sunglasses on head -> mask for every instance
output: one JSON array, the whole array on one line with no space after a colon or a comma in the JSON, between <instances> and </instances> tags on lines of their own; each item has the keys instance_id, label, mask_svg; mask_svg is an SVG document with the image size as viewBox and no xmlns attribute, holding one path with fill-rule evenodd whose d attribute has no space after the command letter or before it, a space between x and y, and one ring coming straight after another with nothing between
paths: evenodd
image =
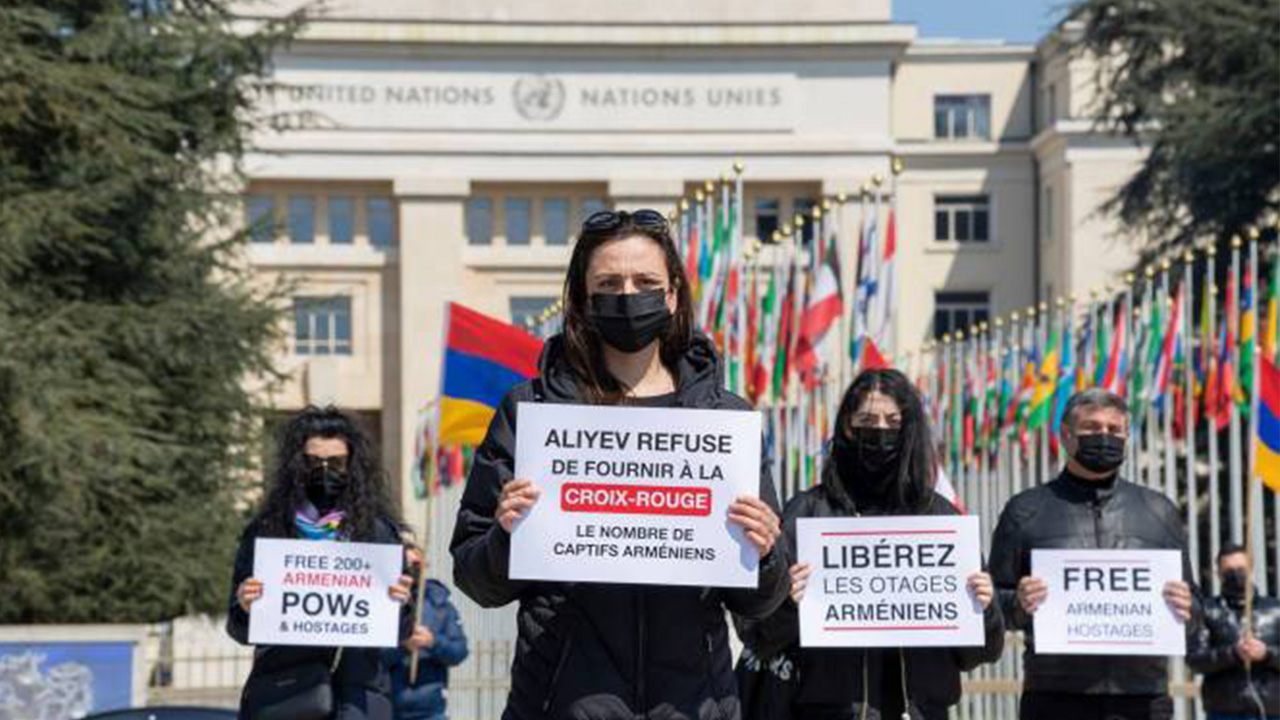
<instances>
[{"instance_id":1,"label":"sunglasses on head","mask_svg":"<svg viewBox=\"0 0 1280 720\"><path fill-rule=\"evenodd\" d=\"M583 231L592 233L609 232L629 225L633 227L663 231L668 230L668 223L666 217L657 211L649 209L641 209L633 212L608 210L597 211L587 218L583 224Z\"/></svg>"},{"instance_id":2,"label":"sunglasses on head","mask_svg":"<svg viewBox=\"0 0 1280 720\"><path fill-rule=\"evenodd\" d=\"M328 467L339 473L346 472L348 468L349 461L349 457L345 455L325 456L320 456L304 453L303 458L304 463L308 470L315 470L324 467Z\"/></svg>"}]
</instances>

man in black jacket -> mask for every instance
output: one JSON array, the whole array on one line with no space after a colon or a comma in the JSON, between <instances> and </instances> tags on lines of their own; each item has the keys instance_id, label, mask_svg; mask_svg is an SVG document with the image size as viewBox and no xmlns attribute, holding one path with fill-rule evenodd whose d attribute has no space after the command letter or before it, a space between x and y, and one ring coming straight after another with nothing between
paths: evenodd
<instances>
[{"instance_id":1,"label":"man in black jacket","mask_svg":"<svg viewBox=\"0 0 1280 720\"><path fill-rule=\"evenodd\" d=\"M1125 400L1102 389L1090 389L1073 396L1065 408L1061 442L1069 460L1058 479L1015 495L1002 511L992 542L990 569L1007 625L1027 632L1020 717L1024 720L1103 718L1110 720L1143 720L1172 717L1172 705L1167 686L1167 660L1159 657L1100 656L1087 658L1036 653L1032 631L1032 615L1048 596L1045 581L1030 575L1031 552L1035 549L1176 549L1183 552L1184 578L1191 578L1184 533L1176 507L1161 494L1120 479L1117 472L1124 461L1129 425ZM1194 591L1186 581L1172 581L1162 589L1166 602L1184 623L1192 620Z\"/></svg>"},{"instance_id":2,"label":"man in black jacket","mask_svg":"<svg viewBox=\"0 0 1280 720\"><path fill-rule=\"evenodd\" d=\"M1245 633L1243 619L1246 588L1250 582L1251 566L1245 549L1238 545L1228 545L1219 552L1219 561L1222 595L1206 602L1203 625L1196 634L1188 652L1188 664L1196 671L1205 675L1202 687L1202 699L1210 720L1226 720L1280 717L1280 600L1253 594L1252 633Z\"/></svg>"}]
</instances>

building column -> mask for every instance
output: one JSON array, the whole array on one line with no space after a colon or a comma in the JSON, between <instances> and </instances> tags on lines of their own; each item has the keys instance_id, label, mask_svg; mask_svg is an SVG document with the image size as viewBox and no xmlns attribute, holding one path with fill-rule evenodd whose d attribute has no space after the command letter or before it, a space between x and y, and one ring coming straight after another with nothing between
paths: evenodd
<instances>
[{"instance_id":1,"label":"building column","mask_svg":"<svg viewBox=\"0 0 1280 720\"><path fill-rule=\"evenodd\" d=\"M420 527L423 514L410 482L419 412L439 396L444 342L446 301L463 299L464 286L465 202L471 191L469 178L412 176L394 179L394 193L398 204L399 264L386 292L389 307L384 327L394 336L388 339L384 371L386 466L406 520Z\"/></svg>"}]
</instances>

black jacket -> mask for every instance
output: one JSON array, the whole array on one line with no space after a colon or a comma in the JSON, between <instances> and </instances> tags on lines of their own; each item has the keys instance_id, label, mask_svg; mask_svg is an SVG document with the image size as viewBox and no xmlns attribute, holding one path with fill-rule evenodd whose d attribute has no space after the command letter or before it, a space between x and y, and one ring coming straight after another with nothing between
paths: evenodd
<instances>
[{"instance_id":1,"label":"black jacket","mask_svg":"<svg viewBox=\"0 0 1280 720\"><path fill-rule=\"evenodd\" d=\"M459 510L451 546L456 586L484 607L499 607L518 600L518 635L511 675L511 690L503 717L512 720L543 718L627 718L736 720L739 715L724 609L756 618L772 612L787 594L786 550L782 541L760 562L758 590L520 581L508 578L510 536L493 517L502 486L512 478L518 402L538 400L561 403L584 402L564 358L560 338L551 338L540 360L539 393L529 381L515 387L503 400L478 451ZM699 336L678 366L676 404L682 407L748 410L746 402L724 390L719 362L709 341ZM776 492L762 457L759 496L777 511Z\"/></svg>"},{"instance_id":2,"label":"black jacket","mask_svg":"<svg viewBox=\"0 0 1280 720\"><path fill-rule=\"evenodd\" d=\"M1187 661L1192 669L1205 675L1200 696L1207 712L1230 716L1252 717L1258 714L1259 704L1273 715L1280 710L1280 599L1254 595L1252 635L1267 646L1267 655L1261 662L1253 663L1249 675L1234 648L1243 633L1243 599L1214 598L1205 603L1203 624L1188 649Z\"/></svg>"},{"instance_id":3,"label":"black jacket","mask_svg":"<svg viewBox=\"0 0 1280 720\"><path fill-rule=\"evenodd\" d=\"M1144 656L1095 656L1043 655L1035 652L1031 617L1017 604L1016 589L1021 578L1030 574L1032 549L1173 549L1183 552L1183 577L1190 584L1192 576L1186 549L1186 538L1177 509L1164 495L1117 478L1110 484L1099 484L1073 478L1065 473L1052 482L1022 492L1011 498L1002 511L991 544L990 569L1007 625L1027 632L1027 643L1024 658L1024 691L1110 695L1167 693L1167 658ZM1193 614L1186 631L1192 632L1199 618L1199 604L1193 587Z\"/></svg>"},{"instance_id":4,"label":"black jacket","mask_svg":"<svg viewBox=\"0 0 1280 720\"><path fill-rule=\"evenodd\" d=\"M336 692L341 696L344 688L368 690L390 698L391 684L388 668L382 660L381 649L373 647L344 648L335 677ZM226 626L228 634L239 643L249 645L249 615L240 607L235 591L243 581L253 576L255 541L260 535L259 523L250 522L241 536L235 559L229 603L229 612ZM335 654L332 648L305 646L256 646L251 673L266 672L311 662L318 658L328 661ZM395 524L388 520L377 523L375 537L364 542L401 545L401 541ZM400 640L407 639L412 632L414 622L412 605L407 603L402 607L400 617Z\"/></svg>"},{"instance_id":5,"label":"black jacket","mask_svg":"<svg viewBox=\"0 0 1280 720\"><path fill-rule=\"evenodd\" d=\"M818 708L832 709L838 717L859 717L864 703L878 715L886 700L881 696L885 671L905 674L907 698L916 717L946 717L946 708L958 701L961 694L960 673L999 659L1003 651L1005 630L1001 613L994 599L984 614L985 645L953 648L799 648L799 608L789 597L777 611L764 621L737 623L745 644L760 658L772 658L782 651L797 659L798 681L793 692L792 712L798 718L831 714ZM797 518L850 517L860 514L844 492L833 485L839 481L834 473L826 471L821 484L796 496L788 503L783 520L789 548L794 550ZM925 515L956 515L957 511L943 496L933 493ZM902 683L890 677L890 687L899 688Z\"/></svg>"}]
</instances>

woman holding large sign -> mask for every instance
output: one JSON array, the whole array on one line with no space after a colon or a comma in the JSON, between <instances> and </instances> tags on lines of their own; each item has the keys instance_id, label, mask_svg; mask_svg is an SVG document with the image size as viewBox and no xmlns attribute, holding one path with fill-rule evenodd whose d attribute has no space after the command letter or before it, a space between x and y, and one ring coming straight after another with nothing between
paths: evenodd
<instances>
[{"instance_id":1,"label":"woman holding large sign","mask_svg":"<svg viewBox=\"0 0 1280 720\"><path fill-rule=\"evenodd\" d=\"M315 541L326 545L341 540L395 546L394 568L403 568L399 521L388 497L384 477L363 433L351 417L334 408L309 407L291 418L281 430L275 471L260 511L245 529L236 554L227 630L241 644L250 644L252 612L266 601L264 582L255 574L255 553L260 543L278 539ZM324 646L256 643L254 662L242 700L240 717L249 720L260 717L304 717L330 706L333 720L392 720L391 678L379 647L348 646L336 641ZM350 600L349 587L368 584L367 574L321 564L327 559L319 554L308 556L297 553L286 556L298 580L294 591L276 595L290 617L314 618L297 621L305 626L325 626L324 634L335 637L372 625L368 600ZM401 574L387 589L372 590L399 603L399 640L409 638L415 618L410 605L411 577ZM320 586L314 593L297 591L305 580ZM316 693L323 693L323 701L315 701Z\"/></svg>"},{"instance_id":2,"label":"woman holding large sign","mask_svg":"<svg viewBox=\"0 0 1280 720\"><path fill-rule=\"evenodd\" d=\"M740 628L747 646L740 669L749 717L787 717L850 720L868 717L942 719L960 696L960 672L1000 658L1005 626L993 599L993 585L975 550L972 555L974 572L955 565L956 547L941 540L950 530L906 528L920 516L956 516L956 508L932 489L936 470L934 447L920 397L905 375L893 369L878 369L861 372L844 395L836 417L835 432L819 485L791 499L783 517L790 548L795 548L798 520L805 518L899 517L900 538L882 530L821 533L838 537L822 547L822 587L809 587L816 568L798 561L791 566L791 599L763 622L743 622ZM823 629L843 632L830 644L845 643L861 647L801 647L801 606L806 594L844 594L847 602L828 605ZM935 636L958 629L957 610L981 614L980 627L974 626L976 645L961 647L885 647L882 639L896 633ZM890 594L874 597L878 585L899 587ZM923 600L931 594L944 598L933 605ZM946 599L947 593L961 596L962 602Z\"/></svg>"},{"instance_id":3,"label":"woman holding large sign","mask_svg":"<svg viewBox=\"0 0 1280 720\"><path fill-rule=\"evenodd\" d=\"M519 601L518 634L506 719L542 718L689 718L736 720L740 716L729 649L725 609L757 619L773 611L787 596L787 566L774 489L763 457L752 463L751 493L735 499L715 526L741 528L746 551L759 557L758 583L754 587L724 588L511 579L512 531L540 502L540 491L531 480L514 478L518 403L570 404L619 407L748 410L748 403L724 390L723 367L709 339L695 333L689 288L665 218L653 210L595 212L580 230L565 282L564 331L546 343L536 380L516 386L503 401L474 460L451 544L458 588L487 608ZM718 439L685 435L665 438L661 446L671 452L716 451ZM675 512L704 512L697 507L670 508L677 500L649 492L644 502L660 504ZM584 507L608 498L543 498L546 503L581 502ZM606 441L616 451L629 441L621 430ZM659 533L669 529L637 522L632 530ZM667 545L685 559L695 549ZM638 494L619 500L634 511ZM636 578L635 583L661 581L661 577ZM737 558L719 558L718 563L737 563ZM684 500L703 500L686 493Z\"/></svg>"}]
</instances>

